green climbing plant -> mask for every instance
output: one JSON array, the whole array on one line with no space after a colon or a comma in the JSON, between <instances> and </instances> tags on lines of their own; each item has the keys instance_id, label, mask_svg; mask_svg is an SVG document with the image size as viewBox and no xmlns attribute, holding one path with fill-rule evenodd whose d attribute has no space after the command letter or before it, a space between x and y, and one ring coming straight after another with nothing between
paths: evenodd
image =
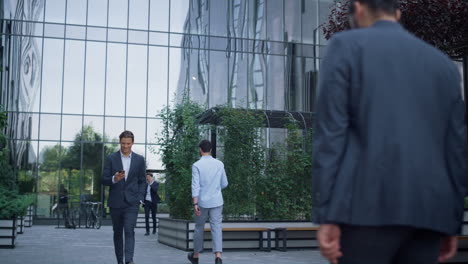
<instances>
[{"instance_id":1,"label":"green climbing plant","mask_svg":"<svg viewBox=\"0 0 468 264\"><path fill-rule=\"evenodd\" d=\"M168 201L169 211L172 218L183 219L191 219L193 214L191 203L191 168L193 163L198 160L199 154L198 149L198 145L202 137L204 127L198 125L196 117L204 111L203 107L196 103L187 99L183 102L172 107L168 106L163 109L161 113L164 128L161 134L158 135L158 141L160 145L160 152L166 172L166 189Z\"/></svg>"},{"instance_id":2,"label":"green climbing plant","mask_svg":"<svg viewBox=\"0 0 468 264\"><path fill-rule=\"evenodd\" d=\"M224 162L226 173L228 177L229 185L223 192L225 202L224 207L224 215L229 218L233 219L237 219L243 216L255 216L257 180L263 172L265 163L264 154L263 120L263 116L246 109L237 109L228 107L220 108L219 116L221 120L220 135L220 142L223 146L222 153L222 161Z\"/></svg>"},{"instance_id":3,"label":"green climbing plant","mask_svg":"<svg viewBox=\"0 0 468 264\"><path fill-rule=\"evenodd\" d=\"M310 218L311 206L311 136L310 132L300 130L294 121L291 119L286 127L287 131L287 135L284 142L274 144L269 150L269 155L265 172L258 180L257 209L259 218L267 220L307 220Z\"/></svg>"}]
</instances>

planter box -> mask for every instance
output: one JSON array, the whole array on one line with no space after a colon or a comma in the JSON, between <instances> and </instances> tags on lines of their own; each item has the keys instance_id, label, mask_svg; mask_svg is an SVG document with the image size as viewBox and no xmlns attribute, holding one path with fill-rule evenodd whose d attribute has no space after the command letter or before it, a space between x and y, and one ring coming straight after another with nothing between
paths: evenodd
<instances>
[{"instance_id":1,"label":"planter box","mask_svg":"<svg viewBox=\"0 0 468 264\"><path fill-rule=\"evenodd\" d=\"M230 222L223 222L223 228L265 228L271 231L257 232L245 231L223 232L223 249L251 249L268 248L268 237L270 237L270 245L274 246L275 236L274 228L299 227L316 227L310 222L296 222L292 221L276 222L244 221L235 221ZM193 249L193 239L195 224L193 221L182 220L160 217L159 222L158 241L163 244L183 250L189 251ZM317 243L315 236L315 232L303 233L305 232L293 232L288 234L288 239L287 248L317 248ZM205 232L205 239L204 250L211 249L211 236L210 232ZM211 227L207 221L205 228ZM260 243L262 239L263 244Z\"/></svg>"},{"instance_id":2,"label":"planter box","mask_svg":"<svg viewBox=\"0 0 468 264\"><path fill-rule=\"evenodd\" d=\"M16 226L17 234L23 234L24 230L24 216L21 216L16 218Z\"/></svg>"},{"instance_id":3,"label":"planter box","mask_svg":"<svg viewBox=\"0 0 468 264\"><path fill-rule=\"evenodd\" d=\"M0 248L13 248L15 247L16 239L17 234L16 219L0 219Z\"/></svg>"},{"instance_id":4,"label":"planter box","mask_svg":"<svg viewBox=\"0 0 468 264\"><path fill-rule=\"evenodd\" d=\"M24 218L24 227L32 227L33 223L33 219L34 209L33 205L30 205L27 209L27 210L26 214Z\"/></svg>"}]
</instances>

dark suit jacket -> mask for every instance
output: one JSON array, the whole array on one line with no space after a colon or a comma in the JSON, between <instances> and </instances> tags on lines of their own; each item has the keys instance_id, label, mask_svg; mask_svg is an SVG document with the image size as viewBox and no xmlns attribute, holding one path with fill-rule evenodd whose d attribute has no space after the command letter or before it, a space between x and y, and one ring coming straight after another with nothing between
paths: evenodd
<instances>
[{"instance_id":1,"label":"dark suit jacket","mask_svg":"<svg viewBox=\"0 0 468 264\"><path fill-rule=\"evenodd\" d=\"M150 191L151 199L152 203L151 206L155 206L156 204L160 202L160 198L158 194L158 190L159 184L158 182L154 182L151 186L150 184ZM146 200L147 193L147 189L146 187L145 195L145 199L143 200ZM146 204L146 202L144 206L148 206Z\"/></svg>"},{"instance_id":2,"label":"dark suit jacket","mask_svg":"<svg viewBox=\"0 0 468 264\"><path fill-rule=\"evenodd\" d=\"M102 180L102 184L110 187L108 202L108 206L111 208L122 208L139 204L140 200L144 202L144 195L146 191L146 180L145 176L146 168L144 157L133 152L132 154L130 167L127 180L122 180L114 184L111 179L117 171L123 170L123 166L121 158L121 153L120 150L108 156L104 168Z\"/></svg>"},{"instance_id":3,"label":"dark suit jacket","mask_svg":"<svg viewBox=\"0 0 468 264\"><path fill-rule=\"evenodd\" d=\"M337 34L329 42L328 51L321 68L319 91L316 107L316 128L314 132L313 214L315 223L337 223L368 226L401 225L429 229L453 235L460 231L463 215L466 168L466 139L460 75L453 61L436 49L406 32L399 24L387 21L379 21L369 28L353 30Z\"/></svg>"}]
</instances>

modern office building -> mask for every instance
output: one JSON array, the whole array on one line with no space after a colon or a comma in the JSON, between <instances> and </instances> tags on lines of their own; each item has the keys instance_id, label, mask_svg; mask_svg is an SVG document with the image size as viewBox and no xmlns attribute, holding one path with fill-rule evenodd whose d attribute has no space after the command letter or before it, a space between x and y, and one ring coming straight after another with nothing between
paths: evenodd
<instances>
[{"instance_id":1,"label":"modern office building","mask_svg":"<svg viewBox=\"0 0 468 264\"><path fill-rule=\"evenodd\" d=\"M102 200L105 195L100 180L105 156L118 148L117 137L125 129L133 131L136 137L134 151L145 156L149 169L163 169L159 158L156 134L162 129L158 115L163 106L176 102L185 94L208 108L218 105L227 105L257 109L296 111L312 111L316 78L325 40L319 27L328 15L332 0L88 0L2 0L1 5L1 103L8 113L8 131L9 147L15 166L19 169L22 188L37 193L37 217L51 217L51 207L57 200L58 193L66 188L72 201L77 202L83 199Z\"/></svg>"}]
</instances>

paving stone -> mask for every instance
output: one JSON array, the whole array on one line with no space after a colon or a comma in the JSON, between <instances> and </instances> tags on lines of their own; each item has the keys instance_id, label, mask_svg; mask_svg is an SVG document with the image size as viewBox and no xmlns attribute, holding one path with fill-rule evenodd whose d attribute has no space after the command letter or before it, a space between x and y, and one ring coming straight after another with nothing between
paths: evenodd
<instances>
[{"instance_id":1,"label":"paving stone","mask_svg":"<svg viewBox=\"0 0 468 264\"><path fill-rule=\"evenodd\" d=\"M5 264L82 264L86 263L95 264L115 264L116 262L113 248L112 227L104 225L100 230L90 229L58 229L53 226L37 226L26 228L24 235L19 235L15 249L0 249L0 263ZM223 254L223 264L240 264L244 263L265 264L283 263L288 264L326 264L327 262L322 258L317 250L290 250L286 252L273 251L269 252L253 251L228 251ZM186 258L187 252L157 243L157 235L144 236L145 229L135 229L136 242L135 255L134 259L137 264L190 264ZM214 256L210 253L201 254L200 264L214 263Z\"/></svg>"}]
</instances>

